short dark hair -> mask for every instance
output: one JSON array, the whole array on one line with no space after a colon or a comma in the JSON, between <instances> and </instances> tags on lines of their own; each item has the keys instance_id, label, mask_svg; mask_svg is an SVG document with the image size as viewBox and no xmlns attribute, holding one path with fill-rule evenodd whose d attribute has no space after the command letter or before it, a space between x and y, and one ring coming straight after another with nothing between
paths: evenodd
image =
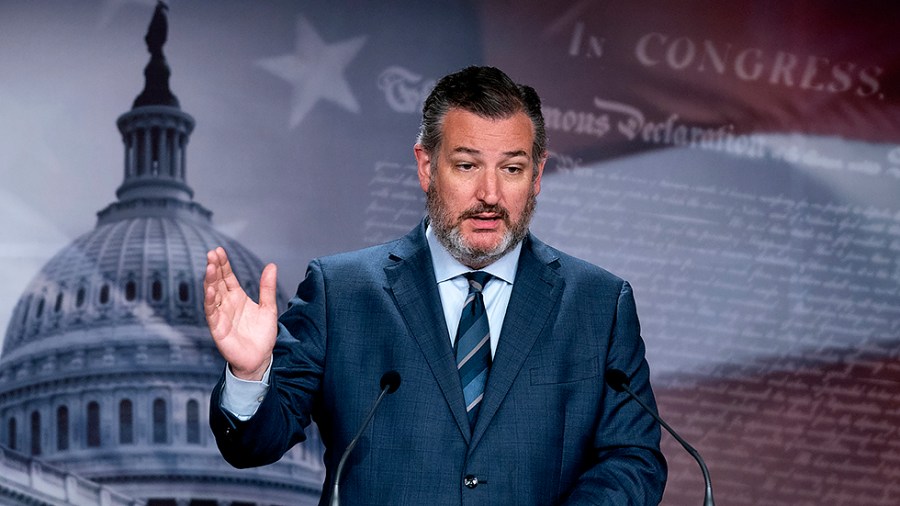
<instances>
[{"instance_id":1,"label":"short dark hair","mask_svg":"<svg viewBox=\"0 0 900 506\"><path fill-rule=\"evenodd\" d=\"M440 79L424 102L422 118L417 140L427 153L434 153L441 143L443 120L450 109L457 108L474 113L484 118L497 119L507 118L519 112L524 112L533 124L534 137L532 149L532 159L537 165L546 153L546 134L539 96L532 87L515 83L503 72L497 68L484 66L470 66Z\"/></svg>"}]
</instances>

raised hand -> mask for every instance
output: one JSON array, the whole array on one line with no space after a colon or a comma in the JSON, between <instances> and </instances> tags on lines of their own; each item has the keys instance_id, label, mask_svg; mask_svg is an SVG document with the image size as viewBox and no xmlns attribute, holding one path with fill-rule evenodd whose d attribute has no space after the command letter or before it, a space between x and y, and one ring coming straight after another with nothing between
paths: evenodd
<instances>
[{"instance_id":1,"label":"raised hand","mask_svg":"<svg viewBox=\"0 0 900 506\"><path fill-rule=\"evenodd\" d=\"M277 333L277 318L276 287L277 269L274 264L267 264L261 275L260 284L259 304L255 303L242 288L233 272L224 248L218 247L207 253L207 266L204 282L204 309L211 334L220 353L230 366L232 372L236 377L247 380L260 380L269 364Z\"/></svg>"}]
</instances>

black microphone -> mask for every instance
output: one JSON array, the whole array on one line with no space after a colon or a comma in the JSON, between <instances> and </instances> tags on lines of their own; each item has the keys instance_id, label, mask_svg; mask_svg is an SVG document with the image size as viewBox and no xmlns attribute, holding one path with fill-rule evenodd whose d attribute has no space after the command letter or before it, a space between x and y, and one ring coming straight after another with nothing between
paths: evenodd
<instances>
[{"instance_id":1,"label":"black microphone","mask_svg":"<svg viewBox=\"0 0 900 506\"><path fill-rule=\"evenodd\" d=\"M344 452L339 462L334 479L334 483L330 505L333 506L339 506L339 484L342 471L346 461L349 455L357 443L363 432L372 419L377 408L386 394L390 394L394 392L398 389L401 382L401 378L398 372L393 369L383 374L380 381L381 391L379 395L373 404L360 428Z\"/></svg>"},{"instance_id":2,"label":"black microphone","mask_svg":"<svg viewBox=\"0 0 900 506\"><path fill-rule=\"evenodd\" d=\"M633 398L641 407L658 421L660 425L668 431L698 463L701 469L705 483L705 491L704 506L714 506L712 487L710 476L706 465L699 453L683 439L652 409L637 396L629 387L630 381L628 377L623 371L616 369L609 369L606 373L605 378L608 385L614 390L618 392L625 392Z\"/></svg>"}]
</instances>

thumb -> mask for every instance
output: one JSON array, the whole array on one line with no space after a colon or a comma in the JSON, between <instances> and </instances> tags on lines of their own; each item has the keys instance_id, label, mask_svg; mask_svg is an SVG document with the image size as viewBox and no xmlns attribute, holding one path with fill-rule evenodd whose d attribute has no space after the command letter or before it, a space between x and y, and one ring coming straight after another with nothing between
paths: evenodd
<instances>
[{"instance_id":1,"label":"thumb","mask_svg":"<svg viewBox=\"0 0 900 506\"><path fill-rule=\"evenodd\" d=\"M264 269L260 278L260 285L259 304L261 308L277 312L277 304L276 300L277 294L277 266L272 263L268 263Z\"/></svg>"}]
</instances>

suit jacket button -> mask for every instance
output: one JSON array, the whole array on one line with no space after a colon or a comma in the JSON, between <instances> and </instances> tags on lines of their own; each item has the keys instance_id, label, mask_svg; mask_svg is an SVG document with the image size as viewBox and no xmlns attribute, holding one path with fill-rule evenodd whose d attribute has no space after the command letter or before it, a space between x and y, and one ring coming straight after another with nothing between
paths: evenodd
<instances>
[{"instance_id":1,"label":"suit jacket button","mask_svg":"<svg viewBox=\"0 0 900 506\"><path fill-rule=\"evenodd\" d=\"M473 489L478 486L479 481L477 477L473 475L469 475L465 476L463 481L464 485L468 488Z\"/></svg>"}]
</instances>

